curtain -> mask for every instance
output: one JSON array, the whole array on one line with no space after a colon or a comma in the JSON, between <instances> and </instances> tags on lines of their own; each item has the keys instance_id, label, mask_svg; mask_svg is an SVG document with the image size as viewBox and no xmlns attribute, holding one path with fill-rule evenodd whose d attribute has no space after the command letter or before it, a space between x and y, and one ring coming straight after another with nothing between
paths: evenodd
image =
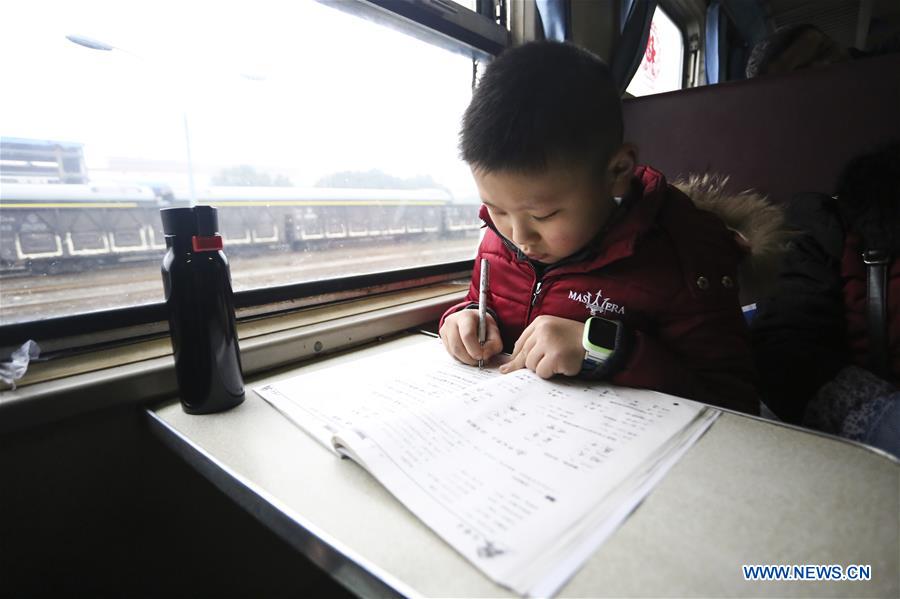
<instances>
[{"instance_id":1,"label":"curtain","mask_svg":"<svg viewBox=\"0 0 900 599\"><path fill-rule=\"evenodd\" d=\"M765 20L765 12L758 0L713 0L707 8L705 58L708 84L712 84L744 78L746 65L750 51L755 44L766 36L768 32Z\"/></svg>"},{"instance_id":2,"label":"curtain","mask_svg":"<svg viewBox=\"0 0 900 599\"><path fill-rule=\"evenodd\" d=\"M635 0L621 0L620 7L619 32L621 33L624 29L633 6Z\"/></svg>"},{"instance_id":3,"label":"curtain","mask_svg":"<svg viewBox=\"0 0 900 599\"><path fill-rule=\"evenodd\" d=\"M722 0L723 8L728 15L744 42L751 48L758 42L767 36L768 32L765 11L759 0Z\"/></svg>"},{"instance_id":4,"label":"curtain","mask_svg":"<svg viewBox=\"0 0 900 599\"><path fill-rule=\"evenodd\" d=\"M633 0L629 2L623 2L623 10L629 6L621 36L613 54L611 70L620 92L624 92L637 70L643 57L648 41L651 23L657 4L657 0Z\"/></svg>"},{"instance_id":5,"label":"curtain","mask_svg":"<svg viewBox=\"0 0 900 599\"><path fill-rule=\"evenodd\" d=\"M545 39L550 40L563 42L569 39L569 0L536 0L536 4L542 24Z\"/></svg>"},{"instance_id":6,"label":"curtain","mask_svg":"<svg viewBox=\"0 0 900 599\"><path fill-rule=\"evenodd\" d=\"M726 46L726 26L720 4L717 0L713 0L707 8L705 38L705 63L707 83L712 84L720 83L720 57L721 49Z\"/></svg>"}]
</instances>

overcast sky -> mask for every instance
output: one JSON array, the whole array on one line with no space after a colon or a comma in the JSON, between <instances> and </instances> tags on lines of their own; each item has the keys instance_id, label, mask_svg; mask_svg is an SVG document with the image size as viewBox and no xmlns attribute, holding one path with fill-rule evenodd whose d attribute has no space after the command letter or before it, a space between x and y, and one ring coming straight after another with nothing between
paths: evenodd
<instances>
[{"instance_id":1,"label":"overcast sky","mask_svg":"<svg viewBox=\"0 0 900 599\"><path fill-rule=\"evenodd\" d=\"M430 175L460 198L476 193L467 167L457 159L457 135L460 117L470 98L471 59L433 47L312 0L196 1L26 1L4 3L0 20L0 45L4 62L4 91L0 99L0 135L83 142L90 172L104 172L111 157L185 161L184 113L188 114L193 159L199 168L249 164L271 173L288 175L296 185L312 185L319 177L336 171L379 169L396 176ZM64 38L70 34L90 37L122 49L106 52L79 47Z\"/></svg>"}]
</instances>

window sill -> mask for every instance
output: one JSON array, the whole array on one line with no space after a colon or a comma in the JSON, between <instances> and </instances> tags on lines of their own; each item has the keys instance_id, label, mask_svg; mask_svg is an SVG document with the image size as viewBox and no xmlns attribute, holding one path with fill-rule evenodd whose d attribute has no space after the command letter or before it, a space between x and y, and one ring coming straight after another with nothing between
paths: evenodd
<instances>
[{"instance_id":1,"label":"window sill","mask_svg":"<svg viewBox=\"0 0 900 599\"><path fill-rule=\"evenodd\" d=\"M37 363L15 390L0 392L0 433L55 420L96 409L126 403L141 403L178 395L169 338L165 337L136 343L123 347L103 350L46 363ZM444 283L426 287L390 293L303 310L297 312L238 323L244 377L281 366L355 346L405 330L425 325L438 319L445 309L462 298L469 284Z\"/></svg>"}]
</instances>

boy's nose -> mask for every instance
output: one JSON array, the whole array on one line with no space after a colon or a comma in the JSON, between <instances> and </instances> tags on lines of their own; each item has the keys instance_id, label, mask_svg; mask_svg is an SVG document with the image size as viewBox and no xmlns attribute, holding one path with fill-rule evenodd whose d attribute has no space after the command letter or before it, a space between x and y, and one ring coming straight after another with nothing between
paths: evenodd
<instances>
[{"instance_id":1,"label":"boy's nose","mask_svg":"<svg viewBox=\"0 0 900 599\"><path fill-rule=\"evenodd\" d=\"M513 224L512 238L513 242L520 247L526 246L531 242L535 241L537 237L536 231L535 231L529 227L522 225L517 226Z\"/></svg>"}]
</instances>

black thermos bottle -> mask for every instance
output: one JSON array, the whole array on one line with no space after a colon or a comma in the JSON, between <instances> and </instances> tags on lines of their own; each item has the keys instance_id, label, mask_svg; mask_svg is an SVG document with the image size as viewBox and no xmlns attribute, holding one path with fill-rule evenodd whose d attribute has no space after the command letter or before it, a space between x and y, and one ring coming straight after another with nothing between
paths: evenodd
<instances>
[{"instance_id":1,"label":"black thermos bottle","mask_svg":"<svg viewBox=\"0 0 900 599\"><path fill-rule=\"evenodd\" d=\"M207 206L196 206L191 208L169 208L160 210L167 249L162 265L162 273L180 397L184 411L191 414L204 414L227 410L244 401L244 393L239 349L235 321L230 273L227 260L222 250L222 239L218 232L217 209Z\"/></svg>"}]
</instances>

